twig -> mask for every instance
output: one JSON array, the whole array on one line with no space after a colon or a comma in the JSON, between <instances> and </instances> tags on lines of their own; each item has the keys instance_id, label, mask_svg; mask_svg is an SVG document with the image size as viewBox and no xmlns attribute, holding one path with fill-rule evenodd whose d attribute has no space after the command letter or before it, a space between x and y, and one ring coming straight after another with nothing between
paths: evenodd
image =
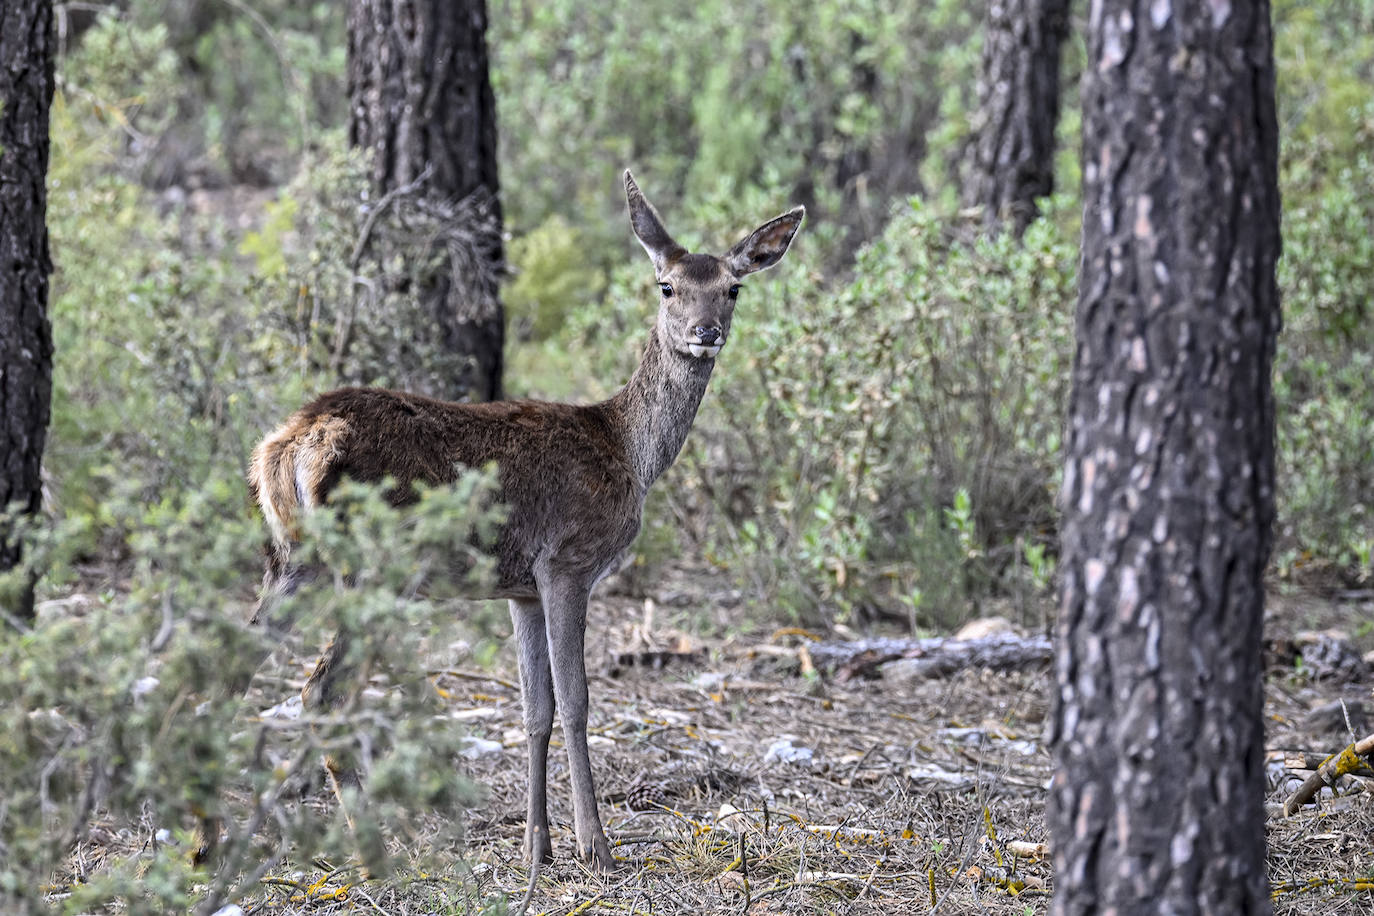
<instances>
[{"instance_id":1,"label":"twig","mask_svg":"<svg viewBox=\"0 0 1374 916\"><path fill-rule=\"evenodd\" d=\"M748 872L748 862L745 835L742 831L739 835L739 852L740 870L744 892L744 903L742 912L747 914L751 906L751 893Z\"/></svg>"},{"instance_id":2,"label":"twig","mask_svg":"<svg viewBox=\"0 0 1374 916\"><path fill-rule=\"evenodd\" d=\"M1368 878L1314 877L1305 880L1283 882L1274 886L1271 891L1271 899L1275 900L1284 894L1328 888L1356 892L1367 892L1374 891L1374 881Z\"/></svg>"},{"instance_id":3,"label":"twig","mask_svg":"<svg viewBox=\"0 0 1374 916\"><path fill-rule=\"evenodd\" d=\"M541 869L541 862L540 858L536 857L532 864L530 872L529 885L522 901L519 906L514 912L514 916L524 916L530 905L535 892L540 875Z\"/></svg>"},{"instance_id":4,"label":"twig","mask_svg":"<svg viewBox=\"0 0 1374 916\"><path fill-rule=\"evenodd\" d=\"M519 685L509 680L496 675L473 672L468 672L455 669L439 669L427 671L429 677L449 676L461 679L477 681L487 681L495 683L507 689L518 691Z\"/></svg>"},{"instance_id":5,"label":"twig","mask_svg":"<svg viewBox=\"0 0 1374 916\"><path fill-rule=\"evenodd\" d=\"M161 605L162 618L159 630L149 645L149 652L156 653L162 651L170 641L174 626L174 617L171 599L171 588L164 590Z\"/></svg>"},{"instance_id":6,"label":"twig","mask_svg":"<svg viewBox=\"0 0 1374 916\"><path fill-rule=\"evenodd\" d=\"M359 237L350 258L349 265L351 270L356 270L361 260L377 220L381 215L397 198L411 194L415 191L429 178L433 171L433 163L428 163L423 171L414 180L387 192L372 209L360 230Z\"/></svg>"},{"instance_id":7,"label":"twig","mask_svg":"<svg viewBox=\"0 0 1374 916\"><path fill-rule=\"evenodd\" d=\"M1360 758L1374 755L1374 734L1371 734L1348 746L1338 754L1329 758L1310 775L1284 805L1283 812L1285 816L1291 816L1315 797L1323 786L1333 786L1340 777L1357 771L1368 765Z\"/></svg>"},{"instance_id":8,"label":"twig","mask_svg":"<svg viewBox=\"0 0 1374 916\"><path fill-rule=\"evenodd\" d=\"M604 890L570 910L568 916L578 916L588 910L607 896L623 888L633 880L641 876L636 872L630 874L613 886Z\"/></svg>"},{"instance_id":9,"label":"twig","mask_svg":"<svg viewBox=\"0 0 1374 916\"><path fill-rule=\"evenodd\" d=\"M237 872L247 850L239 847L236 862L221 861L218 870L207 894L195 911L200 916L205 916L218 910L226 896L233 877ZM258 795L252 815L242 831L231 840L255 835L267 815L276 809L277 803L289 780L283 779L270 791ZM277 850L263 859L247 879L238 885L245 888L256 886L284 853L284 849L280 845ZM289 774L297 771L317 748L307 742L291 762L285 772ZM240 842L240 847L248 845Z\"/></svg>"}]
</instances>

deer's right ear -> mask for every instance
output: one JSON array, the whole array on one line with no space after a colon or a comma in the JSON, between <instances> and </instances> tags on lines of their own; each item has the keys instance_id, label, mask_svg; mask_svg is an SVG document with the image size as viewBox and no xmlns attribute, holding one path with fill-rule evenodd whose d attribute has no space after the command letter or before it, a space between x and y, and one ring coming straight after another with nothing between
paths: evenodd
<instances>
[{"instance_id":1,"label":"deer's right ear","mask_svg":"<svg viewBox=\"0 0 1374 916\"><path fill-rule=\"evenodd\" d=\"M653 263L656 273L661 275L666 266L686 254L686 250L676 243L667 232L655 209L645 198L627 168L624 175L626 193L632 229Z\"/></svg>"}]
</instances>

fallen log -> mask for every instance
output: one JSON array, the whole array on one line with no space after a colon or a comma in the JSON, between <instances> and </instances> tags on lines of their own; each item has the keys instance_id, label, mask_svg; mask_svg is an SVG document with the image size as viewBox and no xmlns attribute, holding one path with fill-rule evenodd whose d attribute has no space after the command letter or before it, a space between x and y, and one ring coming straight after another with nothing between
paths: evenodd
<instances>
[{"instance_id":1,"label":"fallen log","mask_svg":"<svg viewBox=\"0 0 1374 916\"><path fill-rule=\"evenodd\" d=\"M1284 805L1283 811L1285 816L1292 816L1304 805L1313 799L1324 785L1333 787L1341 776L1357 772L1368 764L1367 758L1374 757L1374 733L1348 746L1341 752L1327 759L1305 780Z\"/></svg>"},{"instance_id":2,"label":"fallen log","mask_svg":"<svg viewBox=\"0 0 1374 916\"><path fill-rule=\"evenodd\" d=\"M983 668L999 671L1023 670L1047 665L1052 657L1052 643L1048 636L1021 637L1014 634L1000 633L975 639L938 638L912 639L877 638L833 643L813 643L807 646L812 662L818 671L831 674L840 683L855 679L897 676L906 679L927 679L943 677L965 668ZM880 670L898 662L900 671Z\"/></svg>"}]
</instances>

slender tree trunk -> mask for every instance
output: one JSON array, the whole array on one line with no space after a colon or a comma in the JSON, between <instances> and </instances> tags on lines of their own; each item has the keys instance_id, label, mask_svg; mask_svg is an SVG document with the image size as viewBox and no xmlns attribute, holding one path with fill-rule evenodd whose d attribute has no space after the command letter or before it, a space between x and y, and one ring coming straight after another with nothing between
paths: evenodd
<instances>
[{"instance_id":1,"label":"slender tree trunk","mask_svg":"<svg viewBox=\"0 0 1374 916\"><path fill-rule=\"evenodd\" d=\"M1274 270L1280 247L1274 76L1268 3L1093 1L1083 91L1083 254L1063 501L1063 579L1056 654L1058 690L1051 719L1056 771L1049 807L1056 886L1053 914L1268 914L1265 864L1261 642L1263 585L1274 513L1274 412L1270 370L1281 319Z\"/></svg>"},{"instance_id":2,"label":"slender tree trunk","mask_svg":"<svg viewBox=\"0 0 1374 916\"><path fill-rule=\"evenodd\" d=\"M41 491L40 469L50 411L52 346L47 310L50 262L46 224L46 181L49 153L49 114L54 86L54 43L53 14L50 0L5 0L0 5L0 515L9 507L33 514L40 509ZM27 581L15 593L0 592L0 607L20 619L31 619L33 612L32 583ZM19 545L11 527L0 518L0 573L13 569L21 560Z\"/></svg>"},{"instance_id":3,"label":"slender tree trunk","mask_svg":"<svg viewBox=\"0 0 1374 916\"><path fill-rule=\"evenodd\" d=\"M1061 47L1068 33L1069 0L990 0L987 11L972 169L965 188L965 205L982 208L989 226L1009 222L1018 238L1037 214L1036 199L1052 193L1056 127L1059 115Z\"/></svg>"},{"instance_id":4,"label":"slender tree trunk","mask_svg":"<svg viewBox=\"0 0 1374 916\"><path fill-rule=\"evenodd\" d=\"M488 73L486 0L352 0L350 7L348 77L351 108L350 141L373 154L373 186L379 196L413 182L430 168L422 190L432 197L452 201L476 196L480 218L471 228L486 270L444 270L422 281L423 295L439 325L446 350L468 358L469 370L453 381L450 397L490 400L500 396L504 318L496 284L503 253L496 155L496 114Z\"/></svg>"}]
</instances>

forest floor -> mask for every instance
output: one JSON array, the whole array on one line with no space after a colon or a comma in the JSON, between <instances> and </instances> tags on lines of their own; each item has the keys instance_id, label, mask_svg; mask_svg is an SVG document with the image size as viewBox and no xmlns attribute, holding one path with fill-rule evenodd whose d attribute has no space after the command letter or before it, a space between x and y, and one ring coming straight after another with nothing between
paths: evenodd
<instances>
[{"instance_id":1,"label":"forest floor","mask_svg":"<svg viewBox=\"0 0 1374 916\"><path fill-rule=\"evenodd\" d=\"M1051 678L1047 667L1012 673L969 669L937 680L854 680L847 682L806 670L808 637L796 630L762 631L748 624L736 595L685 590L652 602L616 595L594 599L588 632L592 756L604 820L620 867L608 876L589 873L572 857L571 801L559 729L550 756L550 808L556 861L541 868L528 913L922 913L1036 915L1047 911L1052 882L1043 809L1052 762L1044 742ZM523 727L513 654L507 647L491 669L451 668L435 675L450 718L459 718L478 742L464 773L486 796L465 825L469 874L461 883L426 880L356 881L356 868L330 872L302 862L277 870L288 880L266 895L238 901L245 913L451 913L508 896L514 911L529 885L529 872L520 859L527 782ZM1279 807L1306 774L1285 767L1286 753L1333 754L1351 741L1338 701L1345 700L1353 727L1369 732L1374 714L1370 683L1313 682L1290 661L1272 662L1266 678L1269 870L1279 914L1368 914L1374 911L1374 792L1356 792L1283 818ZM1343 602L1272 594L1266 640L1279 643L1303 630L1334 628L1351 635L1362 653L1374 648L1374 595ZM312 804L334 803L323 790Z\"/></svg>"}]
</instances>

